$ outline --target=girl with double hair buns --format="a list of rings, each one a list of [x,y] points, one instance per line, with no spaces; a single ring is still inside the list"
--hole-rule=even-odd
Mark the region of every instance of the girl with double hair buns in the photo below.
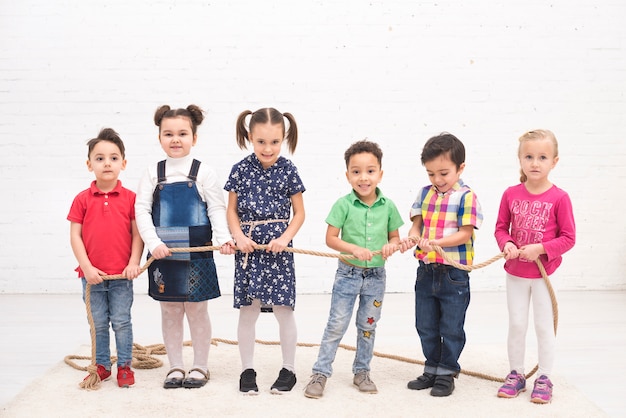
[[[187,108],[173,109],[164,104],[155,111],[154,122],[159,128],[158,140],[166,155],[165,159],[148,168],[140,181],[136,203],[136,215],[139,232],[150,254],[156,259],[148,268],[149,293],[152,298],[160,302],[162,317],[162,332],[170,366],[163,385],[166,389],[183,387],[196,388],[204,386],[209,379],[208,358],[212,330],[208,310],[208,300],[221,296],[212,252],[171,252],[172,247],[197,247],[223,244],[231,241],[226,219],[226,208],[222,191],[215,170],[192,157],[191,151],[197,140],[197,128],[204,119],[202,108],[191,104]],[[189,325],[193,349],[193,365],[186,374],[182,354],[185,314]]]

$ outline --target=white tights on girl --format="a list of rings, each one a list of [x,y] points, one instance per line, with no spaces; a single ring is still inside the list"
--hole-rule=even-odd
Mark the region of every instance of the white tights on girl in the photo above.
[[[524,365],[526,340],[529,318],[529,309],[532,298],[534,322],[538,347],[538,371],[537,376],[545,375],[549,377],[552,371],[555,358],[555,334],[553,320],[553,310],[551,298],[545,281],[541,279],[534,279],[522,278],[507,274],[506,282],[507,290],[507,299],[509,315],[508,348],[509,361],[511,370],[516,370],[519,374],[524,374]]]
[[[198,368],[208,372],[208,358],[212,335],[212,330],[208,310],[208,301],[200,302],[160,302],[162,317],[162,333],[171,369],[178,368],[185,370],[183,359],[184,316],[186,314],[191,336],[194,357],[192,368]],[[194,371],[188,376],[194,378],[205,378],[198,371]],[[184,377],[178,372],[173,372],[167,377]]]
[[[248,369],[254,369],[254,350],[256,334],[255,333],[256,322],[260,314],[260,301],[255,298],[250,306],[241,306],[240,310],[238,326],[238,342],[242,366],[242,371]],[[272,305],[273,311],[279,325],[280,342],[283,360],[283,367],[290,371],[295,372],[295,354],[297,343],[297,331],[295,317],[293,309],[288,306],[280,306]]]

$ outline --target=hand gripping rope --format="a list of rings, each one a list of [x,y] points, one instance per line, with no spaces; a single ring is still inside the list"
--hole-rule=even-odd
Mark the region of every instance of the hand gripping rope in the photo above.
[[[64,358],[65,363],[78,370],[85,370],[89,372],[89,377],[78,385],[84,389],[93,390],[99,388],[100,382],[95,361],[96,355],[95,329],[92,316],[90,299],[91,291],[91,285],[87,284],[85,297],[87,314],[91,332],[91,357],[87,356],[69,355]],[[144,346],[134,343],[132,354],[133,358],[132,367],[139,369],[148,369],[162,367],[162,361],[151,355],[166,355],[164,344],[155,344]],[[504,257],[503,253],[498,254],[490,259],[480,263],[471,265],[463,265],[451,259],[440,246],[432,245],[433,249],[451,265],[461,270],[470,271],[485,267]],[[543,265],[538,258],[536,262],[547,287],[552,301],[554,331],[556,336],[558,322],[558,306],[553,288]],[[336,258],[344,260],[355,259],[352,255],[346,254],[322,252],[286,247],[284,251],[323,257]],[[415,364],[424,365],[424,361],[374,351],[374,356]],[[201,246],[203,247],[170,248],[170,252],[202,252],[219,250],[220,246]],[[462,374],[496,382],[503,382],[504,379],[473,371],[461,370]],[[212,338],[211,343],[215,345],[220,342],[237,346],[237,341],[216,338]],[[105,280],[126,279],[121,274],[101,276]],[[91,360],[91,364],[86,367],[79,366],[72,360]],[[256,340],[256,343],[266,345],[279,345],[279,341],[270,341]],[[141,273],[145,271],[155,259],[151,256],[141,268]],[[319,346],[319,343],[299,343],[298,346],[309,347]],[[339,344],[341,348],[352,351],[357,350],[354,346]],[[537,364],[525,377],[528,379],[539,369]],[[255,250],[265,250],[267,245],[255,245]],[[382,251],[373,251],[373,255],[379,255]],[[408,237],[416,243],[417,237]],[[187,341],[183,345],[190,346],[191,342]],[[112,357],[112,363],[116,362],[116,357]]]

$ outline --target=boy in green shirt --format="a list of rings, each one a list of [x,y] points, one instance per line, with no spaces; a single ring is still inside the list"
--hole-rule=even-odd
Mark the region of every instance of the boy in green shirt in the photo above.
[[[326,382],[332,373],[332,366],[338,346],[348,327],[356,300],[359,299],[356,322],[358,330],[355,359],[352,368],[354,376],[353,383],[364,393],[377,393],[377,389],[369,375],[374,343],[376,325],[380,318],[386,282],[385,260],[395,252],[400,241],[398,228],[404,224],[394,203],[383,195],[377,187],[382,178],[382,151],[376,143],[364,140],[352,144],[344,154],[347,169],[346,176],[353,189],[351,193],[337,200],[327,218],[326,244],[331,248],[342,253],[353,255],[356,259],[340,260],[333,287],[330,312],[311,379],[305,390],[305,396],[311,398],[322,398]],[[382,254],[374,256],[373,252],[382,248]]]

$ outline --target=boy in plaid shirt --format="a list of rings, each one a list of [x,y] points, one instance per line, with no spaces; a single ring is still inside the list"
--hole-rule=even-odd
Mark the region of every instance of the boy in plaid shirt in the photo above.
[[[465,316],[470,300],[469,274],[448,264],[431,246],[436,245],[442,247],[448,256],[460,264],[471,265],[474,257],[474,230],[480,227],[483,217],[482,211],[475,193],[459,179],[465,166],[465,150],[461,141],[452,134],[444,133],[429,139],[424,146],[421,156],[421,162],[425,167],[432,184],[421,189],[409,213],[413,224],[407,237],[401,241],[401,253],[417,244],[414,255],[419,261],[415,286],[415,324],[426,360],[423,375],[408,383],[408,389],[418,390],[431,388],[431,396],[448,396],[454,391],[454,381],[461,369],[458,361],[466,340],[464,329]]]

